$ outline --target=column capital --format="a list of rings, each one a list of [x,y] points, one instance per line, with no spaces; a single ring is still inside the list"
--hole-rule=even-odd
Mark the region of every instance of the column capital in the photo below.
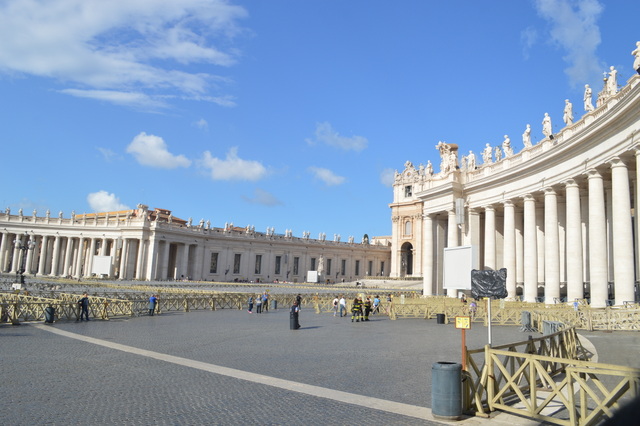
[[[597,169],[593,168],[592,168],[585,171],[585,175],[586,175],[588,179],[597,178],[602,178],[602,175]]]
[[[627,166],[625,162],[619,157],[614,157],[608,161],[607,160],[607,165],[608,163],[613,170],[613,168],[622,167],[627,168]]]
[[[483,208],[481,209],[484,209],[486,211],[495,211],[495,206],[491,205],[486,205],[481,207]]]
[[[513,200],[509,199],[503,201],[503,206],[506,207],[511,207],[515,208],[515,202]]]
[[[533,194],[529,193],[527,194],[526,194],[521,197],[525,202],[530,201],[535,201],[535,196]]]
[[[575,179],[571,178],[564,182],[565,187],[567,188],[572,187],[572,188],[579,187],[579,185],[577,181]]]
[[[545,196],[548,195],[555,195],[557,194],[556,190],[552,187],[548,186],[543,188],[543,193],[544,191]]]

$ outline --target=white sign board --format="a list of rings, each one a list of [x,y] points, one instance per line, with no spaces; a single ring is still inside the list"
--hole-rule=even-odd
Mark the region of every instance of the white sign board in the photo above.
[[[316,271],[308,271],[307,274],[307,282],[312,283],[317,283],[318,281],[318,272]]]
[[[444,253],[443,288],[448,289],[462,289],[471,290],[471,273],[472,269],[478,269],[476,264],[475,255],[475,248],[472,246],[459,246],[459,247],[444,248]]]
[[[94,256],[92,266],[92,273],[98,275],[110,275],[111,271],[112,257],[110,256]]]

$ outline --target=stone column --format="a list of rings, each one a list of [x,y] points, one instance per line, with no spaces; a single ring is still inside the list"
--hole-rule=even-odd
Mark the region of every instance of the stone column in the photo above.
[[[554,189],[550,188],[545,188],[545,195],[544,212],[545,248],[544,252],[545,258],[545,304],[553,304],[560,299],[560,274],[559,251],[559,239],[558,218],[557,195]]]
[[[129,245],[129,239],[123,238],[120,258],[119,279],[123,280],[128,278],[127,273],[128,273],[127,266],[128,262],[127,261]]]
[[[12,261],[10,272],[11,273],[16,274],[20,267],[20,259],[21,251],[18,247],[17,241],[22,241],[23,234],[15,234]]]
[[[524,195],[524,302],[536,302],[538,291],[538,267],[536,215],[536,205],[534,196],[530,194]]]
[[[100,256],[104,256],[108,253],[106,253],[107,245],[107,239],[104,235],[102,239],[101,238],[99,253]]]
[[[515,230],[516,252],[516,283],[524,284],[524,227],[523,210],[516,206],[515,211]]]
[[[47,250],[48,246],[48,236],[44,235],[41,240],[41,246],[39,263],[37,275],[44,275],[45,273],[48,254]]]
[[[7,258],[7,253],[8,247],[11,246],[7,244],[9,237],[9,233],[5,229],[2,233],[2,239],[0,243],[0,272],[5,272],[6,268]]]
[[[515,225],[515,207],[512,201],[508,200],[504,202],[504,264],[507,271],[506,286],[509,300],[515,300],[516,296],[516,248]]]
[[[59,261],[60,253],[60,242],[61,238],[56,232],[56,236],[54,238],[53,252],[52,259],[51,273],[49,274],[52,276],[57,276],[58,274]]]
[[[89,253],[87,264],[87,267],[85,271],[85,276],[91,277],[92,275],[92,269],[94,257],[95,256],[97,239],[95,238],[91,238]]]
[[[33,262],[34,256],[33,256],[35,248],[35,244],[34,247],[27,250],[27,256],[25,266],[25,274],[32,274],[33,272]],[[35,242],[34,241],[34,237],[33,235],[27,239],[27,244]]]
[[[168,266],[169,268],[170,249],[170,245],[169,241],[164,241],[162,260],[158,268],[160,272],[160,277],[158,278],[165,281],[168,277],[169,271]],[[219,263],[219,267],[223,264]]]
[[[484,264],[482,269],[496,269],[496,227],[495,208],[492,206],[487,206],[483,209],[485,210],[484,255]]]
[[[448,213],[447,247],[456,247],[459,245],[458,241],[459,237],[458,227],[456,219],[456,214],[455,210],[449,210]],[[446,291],[447,296],[452,297],[457,297],[457,289],[448,288]]]
[[[582,228],[580,190],[578,185],[575,180],[571,179],[565,184],[566,188],[566,261],[567,283],[567,302],[571,303],[576,299],[584,299],[583,255]]]
[[[434,243],[433,232],[433,220],[431,216],[427,214],[423,214],[423,236],[422,240],[423,250],[423,295],[429,296],[434,294],[433,281],[434,272],[433,269],[433,255],[434,251],[433,247]]]
[[[75,272],[74,277],[78,279],[83,275],[83,269],[85,252],[84,249],[85,241],[85,237],[80,236],[78,245],[75,263],[75,268],[74,266]]]
[[[146,248],[146,240],[138,239],[137,242],[137,257],[135,277],[136,279],[141,280],[145,279],[144,270],[144,263]]]
[[[622,305],[625,301],[635,302],[634,279],[633,236],[630,197],[629,176],[627,166],[617,157],[611,161],[613,207],[612,211],[614,275],[615,293],[615,305]]]
[[[73,238],[67,236],[66,241],[66,245],[64,261],[63,266],[63,270],[61,275],[64,277],[71,275],[71,263],[73,248],[73,242],[74,244]]]
[[[591,307],[604,308],[608,297],[607,276],[608,269],[607,260],[607,246],[604,190],[603,179],[600,173],[596,169],[592,169],[587,172],[589,193],[589,240],[588,244],[589,250],[589,264]]]

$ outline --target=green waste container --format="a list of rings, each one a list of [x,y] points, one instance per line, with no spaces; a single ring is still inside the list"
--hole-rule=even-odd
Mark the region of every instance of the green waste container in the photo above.
[[[432,365],[432,415],[436,418],[448,420],[460,420],[462,413],[462,368],[461,364],[452,362],[438,362]]]

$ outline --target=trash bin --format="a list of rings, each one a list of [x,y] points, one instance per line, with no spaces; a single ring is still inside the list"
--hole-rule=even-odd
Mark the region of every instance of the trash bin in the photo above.
[[[461,364],[452,362],[438,362],[432,365],[432,413],[434,417],[447,420],[460,420],[462,413],[462,383],[461,374],[462,368]]]
[[[445,314],[437,314],[437,324],[445,324]]]
[[[46,307],[44,311],[45,318],[45,322],[48,323],[52,323],[54,322],[55,312],[55,308],[50,306],[48,307]]]
[[[273,310],[277,310],[277,300],[273,299],[271,301],[271,309]]]
[[[296,315],[294,312],[290,312],[290,330],[296,330],[298,329],[297,324],[297,320]]]

